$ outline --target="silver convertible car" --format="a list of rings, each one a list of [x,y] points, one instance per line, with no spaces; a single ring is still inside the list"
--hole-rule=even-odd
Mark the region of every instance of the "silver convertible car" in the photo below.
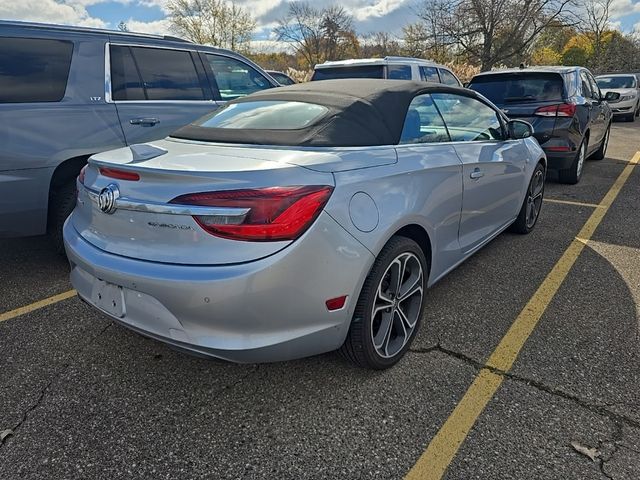
[[[130,329],[185,350],[241,363],[285,360],[338,349],[357,365],[378,369],[390,367],[405,354],[420,327],[426,289],[507,228],[526,234],[534,228],[542,205],[546,160],[527,123],[507,120],[494,105],[473,91],[436,84],[358,79],[322,81],[279,88],[244,97],[159,141],[93,155],[78,179],[78,204],[64,226],[65,247],[71,264],[71,281],[82,299]]]

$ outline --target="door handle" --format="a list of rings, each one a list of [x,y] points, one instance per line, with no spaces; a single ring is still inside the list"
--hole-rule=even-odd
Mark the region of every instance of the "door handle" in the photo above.
[[[130,122],[131,126],[132,125],[153,126],[159,123],[161,121],[157,118],[151,118],[139,118],[131,119]]]
[[[475,168],[470,174],[470,178],[473,179],[478,179],[484,176],[484,172],[477,168]]]

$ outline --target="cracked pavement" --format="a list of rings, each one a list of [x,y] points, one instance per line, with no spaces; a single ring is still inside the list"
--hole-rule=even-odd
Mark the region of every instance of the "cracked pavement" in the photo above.
[[[405,360],[389,371],[373,372],[353,368],[334,353],[286,363],[259,365],[239,365],[189,356],[118,326],[73,298],[0,323],[0,430],[13,430],[0,446],[0,479],[180,478],[191,479],[400,479],[408,472],[464,394],[506,331],[592,212],[591,207],[546,202],[537,228],[530,236],[502,235],[429,290],[422,328]],[[490,370],[505,377],[501,387],[480,416],[446,473],[447,479],[600,479],[637,480],[640,476],[640,214],[640,166],[636,168],[567,277],[509,372]],[[69,289],[67,264],[49,252],[45,238],[0,240],[0,313]],[[640,123],[614,123],[607,160],[587,162],[581,184],[572,187],[548,181],[547,198],[598,204],[640,145]],[[572,442],[597,450],[595,461],[573,449]]]

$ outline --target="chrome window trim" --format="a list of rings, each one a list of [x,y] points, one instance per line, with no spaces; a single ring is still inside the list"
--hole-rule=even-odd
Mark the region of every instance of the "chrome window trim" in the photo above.
[[[250,208],[233,208],[211,207],[177,204],[172,204],[141,201],[125,197],[117,197],[114,201],[114,211],[118,209],[150,213],[177,215],[200,216],[227,217],[237,218],[239,220],[243,219],[250,210]],[[92,203],[99,206],[99,201],[100,191],[94,190],[84,186],[84,190]]]

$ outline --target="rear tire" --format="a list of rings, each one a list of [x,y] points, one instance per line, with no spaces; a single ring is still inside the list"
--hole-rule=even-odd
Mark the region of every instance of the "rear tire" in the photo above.
[[[49,205],[48,234],[53,248],[58,254],[63,255],[65,254],[62,230],[65,221],[74,209],[76,202],[76,188],[75,179],[61,186],[56,190],[51,193]]]
[[[593,154],[591,158],[595,160],[601,160],[605,158],[609,140],[610,132],[611,125],[609,125],[606,131],[602,141],[598,150]]]
[[[586,159],[587,139],[584,138],[577,152],[571,167],[567,169],[559,171],[559,179],[561,183],[568,184],[577,184],[581,178],[585,159]]]
[[[539,162],[534,171],[528,187],[527,192],[518,216],[516,220],[510,227],[510,231],[521,234],[528,234],[533,230],[537,222],[541,210],[544,193],[545,173],[544,166]]]
[[[401,359],[409,348],[420,326],[424,304],[424,297],[428,276],[428,263],[420,246],[414,240],[396,235],[390,239],[378,256],[365,281],[357,303],[347,337],[339,351],[348,360],[361,367],[380,370],[391,367]]]

